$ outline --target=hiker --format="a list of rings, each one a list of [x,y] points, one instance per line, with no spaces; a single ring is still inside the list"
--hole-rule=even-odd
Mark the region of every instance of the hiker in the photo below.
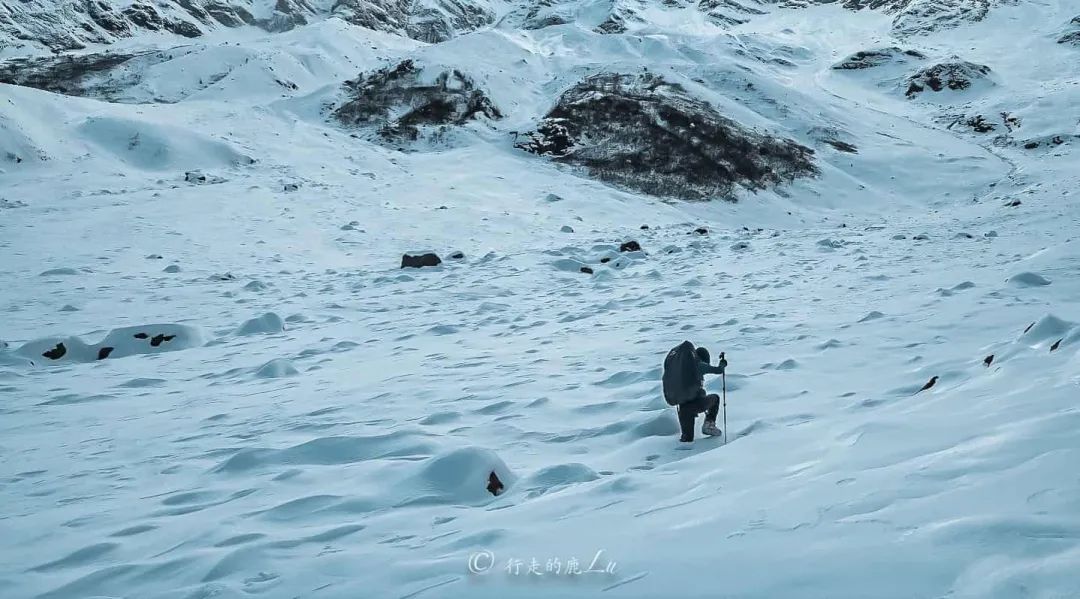
[[[704,387],[704,374],[724,374],[727,362],[722,353],[717,366],[712,366],[709,351],[704,347],[695,347],[688,340],[670,351],[665,360],[663,378],[665,399],[669,404],[677,407],[681,433],[680,441],[688,443],[694,441],[694,426],[697,415],[704,412],[705,418],[702,427],[702,434],[708,436],[720,436],[723,432],[715,425],[720,407],[720,397],[715,394],[708,394]]]

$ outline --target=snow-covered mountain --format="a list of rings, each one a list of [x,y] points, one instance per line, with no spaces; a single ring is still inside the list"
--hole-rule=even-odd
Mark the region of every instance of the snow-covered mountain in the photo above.
[[[738,0],[0,0],[0,598],[313,597],[759,597],[763,598],[1060,597],[1079,595],[1077,386],[1080,381],[1080,206],[1073,198],[1080,183],[1080,3],[946,0],[818,3]],[[683,338],[727,354],[728,373],[705,384],[726,397],[726,438],[678,443],[679,423],[660,392],[661,361]]]

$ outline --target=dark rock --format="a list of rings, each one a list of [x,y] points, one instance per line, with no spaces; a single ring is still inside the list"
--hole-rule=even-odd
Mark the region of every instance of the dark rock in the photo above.
[[[580,272],[586,274],[594,274],[594,270],[591,268],[587,266],[584,266],[580,267]]]
[[[987,121],[982,115],[976,115],[962,121],[964,125],[978,133],[985,133],[993,131],[996,129],[996,125]]]
[[[133,335],[134,338],[139,339],[148,339],[149,337],[148,333],[141,332]]]
[[[297,192],[300,188],[300,184],[296,183],[288,183],[283,186],[283,192]]]
[[[63,357],[67,353],[67,349],[63,342],[57,344],[54,348],[43,353],[42,356],[52,360],[58,360]]]
[[[976,81],[988,79],[991,69],[987,66],[964,61],[956,61],[936,64],[918,71],[908,79],[908,86],[905,95],[910,98],[924,91],[928,88],[935,92],[939,92],[947,88],[956,91],[967,89]]]
[[[440,265],[442,261],[435,253],[424,253],[422,254],[404,254],[402,258],[401,268],[413,268],[432,267]]]
[[[917,393],[928,390],[934,387],[939,378],[938,376],[932,376],[929,380]]]
[[[625,242],[620,245],[619,252],[635,252],[642,251],[640,244],[636,241],[630,240],[632,241]]]
[[[685,89],[649,72],[637,75],[607,74],[591,76],[566,91],[533,132],[525,134],[526,139],[515,144],[518,148],[573,166],[584,167],[590,176],[614,185],[657,196],[696,200],[731,198],[736,186],[757,191],[818,172],[811,160],[814,151],[791,140],[773,137],[751,130],[719,114],[710,104],[689,95]]]
[[[197,25],[185,20],[170,19],[165,21],[164,26],[167,31],[188,38],[197,38],[201,36],[202,32]]]
[[[411,38],[430,43],[443,42],[460,34],[475,30],[493,23],[497,15],[491,8],[471,0],[434,0],[430,2],[414,2],[406,0],[387,0],[383,1],[361,0],[335,0],[330,13],[349,23],[372,30],[404,34]]]
[[[191,171],[189,172],[185,172],[185,181],[189,183],[200,184],[205,184],[208,179],[206,175],[198,171]]]
[[[643,230],[648,230],[650,229],[649,225],[641,225],[640,229]]]
[[[599,261],[603,264],[605,264],[611,261],[611,258],[609,257],[604,257]]]
[[[1006,207],[1017,207],[1021,205],[1023,205],[1022,204],[1021,200],[1017,199],[1013,199],[1015,200],[1010,201],[1005,204]]]
[[[61,94],[79,96],[88,95],[86,81],[101,73],[107,72],[118,67],[139,56],[151,53],[136,53],[106,52],[77,55],[46,56],[11,59],[0,64],[0,83],[24,86]]]
[[[708,233],[708,229],[704,227],[700,227],[694,230],[699,235],[707,235]]]
[[[822,140],[839,151],[847,153],[858,154],[858,148],[853,144],[843,141],[832,139]]]
[[[983,362],[985,366],[989,367],[992,363],[994,359],[994,354],[991,354],[984,358]]]
[[[122,14],[133,24],[138,27],[152,31],[158,31],[164,28],[164,21],[158,12],[152,5],[140,3],[136,3],[122,10]]]
[[[150,345],[153,347],[158,347],[164,342],[170,341],[175,338],[175,335],[169,335],[159,334],[150,339]]]
[[[114,347],[101,347],[98,352],[97,360],[103,360],[109,357],[110,354],[114,351]]]
[[[485,489],[493,495],[497,496],[502,493],[505,488],[505,486],[494,471],[492,471],[489,476],[488,483]]]
[[[454,260],[463,260],[465,256],[462,252],[458,251],[457,251],[455,252],[454,252],[449,255],[449,259]]]
[[[1080,46],[1080,29],[1068,32],[1061,36],[1057,41],[1057,43],[1062,44],[1066,44]]]
[[[1060,346],[1063,340],[1063,338],[1062,338],[1053,343],[1050,348],[1050,352],[1053,352],[1057,350]]]
[[[836,70],[858,70],[872,68],[888,64],[900,64],[908,62],[914,59],[919,60],[926,59],[925,55],[913,50],[903,50],[896,46],[860,51],[853,54],[831,67]]]
[[[336,109],[333,114],[338,121],[349,126],[374,128],[383,139],[389,141],[419,140],[422,126],[432,128],[435,136],[451,127],[461,126],[484,117],[495,120],[502,118],[502,114],[472,79],[458,70],[446,71],[438,75],[433,83],[425,83],[420,80],[420,70],[412,60],[405,60],[393,68],[383,69],[344,84],[346,93],[351,99]]]
[[[1033,327],[1033,326],[1037,323],[1033,322],[1027,326],[1024,330],[1023,333],[1025,334],[1029,332]]]

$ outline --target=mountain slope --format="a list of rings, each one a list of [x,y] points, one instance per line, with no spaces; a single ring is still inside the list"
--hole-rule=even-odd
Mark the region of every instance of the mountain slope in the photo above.
[[[1080,438],[1075,401],[1080,369],[1080,286],[1077,244],[1080,120],[1077,47],[1059,41],[1080,9],[1066,4],[1004,4],[950,27],[899,31],[893,6],[587,2],[352,5],[368,27],[331,16],[346,5],[320,1],[296,6],[305,23],[262,28],[277,4],[232,2],[255,21],[234,27],[171,2],[154,3],[158,13],[199,27],[196,39],[132,26],[128,35],[78,25],[89,13],[58,11],[43,32],[87,47],[58,55],[26,39],[4,49],[0,88],[0,482],[3,490],[0,597],[447,597],[967,597],[1068,596],[1076,592]],[[726,393],[726,438],[678,444],[679,424],[659,389],[663,355],[684,338],[727,355],[727,375],[705,380],[709,392]],[[413,19],[430,7],[455,34],[436,44]],[[403,254],[437,253],[439,266],[402,269]],[[750,156],[750,178],[727,186],[720,174]],[[559,125],[572,145],[529,135]]]

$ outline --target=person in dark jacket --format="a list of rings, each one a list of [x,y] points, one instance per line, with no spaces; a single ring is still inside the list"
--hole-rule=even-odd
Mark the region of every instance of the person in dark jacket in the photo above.
[[[697,415],[705,412],[705,417],[702,427],[702,434],[708,436],[718,436],[723,433],[716,425],[716,420],[720,407],[720,397],[715,394],[707,394],[704,385],[704,374],[724,374],[727,362],[722,354],[717,366],[711,366],[709,351],[703,347],[698,347],[694,350],[698,358],[698,372],[699,390],[696,398],[678,406],[678,415],[681,431],[681,442],[692,442],[694,438],[694,427]]]

